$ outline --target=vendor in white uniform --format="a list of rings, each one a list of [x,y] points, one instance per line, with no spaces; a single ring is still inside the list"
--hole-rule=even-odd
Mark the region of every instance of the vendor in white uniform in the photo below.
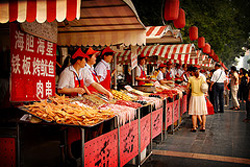
[[[145,83],[150,81],[151,80],[147,78],[146,75],[146,70],[144,66],[146,62],[146,58],[145,56],[141,54],[141,55],[138,56],[138,67],[137,65],[135,75],[136,85],[140,86],[145,84]]]
[[[86,55],[87,53],[86,64],[86,65],[83,70],[83,77],[85,86],[88,88],[91,93],[96,92],[100,92],[104,94],[110,98],[111,100],[113,97],[113,95],[98,82],[100,82],[96,72],[93,66],[96,62],[96,58],[99,53],[98,51],[94,51],[91,47],[87,50]]]
[[[89,92],[85,85],[84,86],[83,73],[83,68],[84,68],[86,63],[85,58],[87,58],[87,56],[86,54],[82,52],[81,48],[79,48],[74,54],[71,58],[71,63],[72,65],[64,69],[60,75],[58,83],[58,93],[66,94],[69,95],[74,96],[81,95],[85,93],[88,93],[89,95]]]
[[[114,51],[108,47],[107,47],[102,51],[101,56],[101,60],[97,65],[95,68],[95,70],[100,80],[100,84],[106,89],[110,91],[111,85],[111,79],[114,74],[116,70],[113,70],[112,74],[110,71],[111,71],[110,63],[112,62],[113,56],[115,51]]]
[[[165,79],[164,77],[164,73],[166,73],[166,68],[167,66],[163,64],[160,64],[159,67],[159,72],[157,76],[157,80],[161,83],[159,84],[163,84],[164,85],[165,84],[172,83],[174,82]]]

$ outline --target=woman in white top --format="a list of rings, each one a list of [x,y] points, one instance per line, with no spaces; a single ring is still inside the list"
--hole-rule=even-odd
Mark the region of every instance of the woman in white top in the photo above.
[[[87,53],[86,64],[86,65],[83,70],[83,76],[85,87],[86,85],[88,89],[91,93],[96,92],[100,92],[104,94],[110,98],[111,100],[113,97],[113,95],[106,89],[100,84],[99,83],[99,79],[96,72],[95,71],[93,66],[96,62],[96,57],[99,52],[98,51],[94,51],[91,47],[87,50],[86,55]]]
[[[167,66],[163,64],[160,64],[159,67],[159,72],[157,76],[157,80],[161,83],[159,84],[168,84],[168,83],[172,84],[173,82],[174,81],[165,80],[164,75],[165,72],[166,74],[166,68]]]
[[[97,65],[95,68],[95,70],[100,79],[100,84],[106,89],[110,91],[111,85],[111,78],[114,74],[116,70],[113,70],[112,74],[110,71],[111,71],[110,63],[112,62],[113,56],[115,51],[114,51],[108,47],[107,47],[102,51],[101,56],[101,60]]]
[[[82,52],[81,48],[79,48],[74,54],[71,58],[71,63],[72,65],[64,69],[60,75],[58,83],[58,93],[66,94],[69,95],[74,96],[81,95],[85,93],[90,93],[84,84],[83,78],[82,71],[85,66],[86,63],[85,58],[87,58],[87,56],[86,54]]]

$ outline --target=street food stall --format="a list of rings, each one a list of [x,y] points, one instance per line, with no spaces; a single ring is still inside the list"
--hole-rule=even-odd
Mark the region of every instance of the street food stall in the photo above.
[[[81,145],[75,145],[80,152],[80,166],[94,166],[98,165],[123,166],[129,162],[138,165],[142,164],[152,153],[152,140],[161,134],[161,140],[168,127],[173,126],[175,122],[179,120],[182,114],[186,112],[187,100],[186,95],[182,96],[183,87],[177,86],[173,89],[159,86],[156,93],[143,92],[127,86],[124,90],[110,90],[115,99],[111,100],[99,93],[77,97],[69,97],[56,94],[56,64],[62,63],[62,53],[68,54],[67,50],[59,50],[70,45],[77,46],[83,45],[87,48],[94,45],[98,46],[113,45],[112,48],[123,51],[120,46],[127,46],[131,45],[133,57],[137,57],[136,45],[141,45],[143,52],[157,53],[162,51],[169,50],[170,58],[180,61],[187,61],[184,52],[175,52],[181,50],[190,53],[193,47],[192,45],[182,45],[171,47],[159,46],[142,47],[146,40],[146,28],[141,22],[131,1],[127,0],[97,1],[83,1],[77,0],[72,3],[66,0],[42,1],[32,1],[26,0],[7,3],[1,3],[0,8],[1,16],[0,20],[6,33],[2,39],[6,39],[10,44],[1,43],[3,49],[7,56],[5,60],[9,66],[4,67],[8,70],[11,66],[9,87],[11,107],[4,110],[8,114],[14,110],[18,113],[14,121],[15,136],[0,136],[0,142],[9,143],[0,148],[7,156],[1,156],[1,162],[7,163],[12,162],[13,166],[34,165],[42,161],[46,166],[49,161],[53,165],[57,163],[63,166],[74,163],[71,158],[75,156],[73,150],[74,139],[79,139]],[[39,152],[44,153],[54,153],[49,160],[36,153],[33,158],[36,163],[28,160],[35,144],[34,140],[48,150]],[[99,132],[101,124],[108,125],[112,120],[113,128]],[[74,129],[81,133],[70,133],[69,129]],[[87,136],[94,131],[98,134],[93,137]],[[46,146],[39,138],[49,142]],[[11,22],[16,21],[23,24],[5,22]],[[136,61],[131,61],[135,65]],[[51,151],[54,147],[55,152]]]

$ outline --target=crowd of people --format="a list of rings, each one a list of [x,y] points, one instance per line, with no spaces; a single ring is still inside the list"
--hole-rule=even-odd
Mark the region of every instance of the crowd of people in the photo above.
[[[201,131],[205,131],[205,126],[207,111],[206,102],[205,97],[207,96],[213,105],[214,109],[214,113],[224,113],[224,106],[229,107],[229,100],[231,99],[232,103],[232,107],[228,108],[231,110],[239,111],[242,105],[246,105],[246,112],[247,110],[246,119],[242,120],[249,123],[250,119],[250,70],[248,71],[243,68],[241,68],[238,72],[235,66],[232,66],[230,70],[226,70],[222,68],[220,64],[216,64],[214,69],[203,69],[198,65],[193,66],[184,64],[182,66],[178,64],[174,64],[170,61],[165,64],[160,64],[158,67],[157,80],[162,84],[166,84],[172,81],[172,82],[181,80],[183,82],[187,84],[187,91],[191,91],[190,95],[189,106],[189,115],[192,115],[192,119],[193,125],[192,131],[197,131],[197,119],[199,120],[201,128],[200,129]],[[202,92],[201,86],[204,82],[208,84],[208,89],[207,93]]]

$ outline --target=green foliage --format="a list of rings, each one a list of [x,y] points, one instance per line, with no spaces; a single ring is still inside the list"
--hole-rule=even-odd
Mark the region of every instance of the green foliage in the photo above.
[[[225,64],[227,66],[231,65],[235,61],[235,57],[244,56],[244,50],[242,50],[243,45],[246,48],[250,48],[250,41],[249,37],[250,27],[250,13],[248,9],[250,8],[250,0],[185,0],[180,0],[180,7],[184,9],[186,14],[186,25],[181,31],[184,39],[184,43],[193,43],[197,45],[197,41],[189,41],[189,27],[193,25],[197,26],[199,29],[199,36],[204,36],[206,41],[210,44],[212,48],[215,52]],[[162,0],[132,0],[139,14],[142,21],[145,25],[162,25],[161,12]],[[172,24],[172,22],[168,22],[167,24]]]

